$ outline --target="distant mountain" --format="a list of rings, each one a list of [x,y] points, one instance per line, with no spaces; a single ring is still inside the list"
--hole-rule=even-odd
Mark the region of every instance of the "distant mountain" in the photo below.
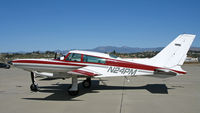
[[[163,47],[151,48],[137,48],[124,46],[120,47],[110,46],[100,46],[102,47],[97,47],[93,49],[91,49],[91,51],[102,52],[113,52],[114,50],[119,53],[134,53],[138,52],[151,51],[159,51],[163,49]]]
[[[139,52],[152,51],[160,51],[164,48],[163,47],[147,48],[130,47],[126,46],[119,47],[113,46],[99,46],[101,47],[97,47],[93,49],[78,49],[81,50],[91,51],[100,52],[104,52],[102,53],[109,52],[113,52],[115,49],[115,52],[122,53],[135,53]],[[71,50],[61,50],[57,49],[59,50],[54,50],[54,52],[65,54],[69,52]],[[195,51],[200,51],[200,47],[191,47],[190,50]],[[10,53],[26,53],[28,52],[20,51],[18,52],[7,52]],[[46,51],[39,51],[40,53],[44,53]],[[73,50],[75,49],[70,49]]]
[[[120,53],[135,53],[139,52],[154,51],[161,51],[164,47],[148,48],[142,48],[132,47],[124,46],[120,47],[112,46],[99,46],[101,47],[97,47],[93,49],[83,49],[89,51],[101,52],[103,53],[108,52],[112,52],[114,51]],[[200,51],[200,47],[191,47],[190,50],[195,51]],[[69,52],[69,50],[62,51],[58,50],[54,51],[57,52],[63,53],[65,54]]]

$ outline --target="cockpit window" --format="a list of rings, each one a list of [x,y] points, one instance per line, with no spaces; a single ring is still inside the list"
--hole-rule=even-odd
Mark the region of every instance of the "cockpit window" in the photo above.
[[[74,61],[81,62],[81,54],[72,53],[70,54],[69,55],[66,59],[66,61]]]
[[[86,55],[84,55],[83,58],[83,62],[87,62],[96,63],[101,63],[105,64],[106,60],[102,58],[95,57]]]

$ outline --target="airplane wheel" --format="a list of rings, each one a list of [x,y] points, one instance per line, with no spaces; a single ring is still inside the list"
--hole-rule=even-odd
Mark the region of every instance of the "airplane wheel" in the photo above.
[[[73,85],[69,85],[68,89],[70,89],[72,86]]]
[[[68,92],[71,96],[75,96],[79,94],[77,93],[80,91],[76,90],[78,91],[68,91]]]
[[[86,88],[90,88],[91,86],[91,81],[87,80],[84,80],[82,83],[83,87]]]
[[[30,87],[31,91],[36,91],[34,92],[38,91],[38,86],[34,84],[33,85],[32,83]]]

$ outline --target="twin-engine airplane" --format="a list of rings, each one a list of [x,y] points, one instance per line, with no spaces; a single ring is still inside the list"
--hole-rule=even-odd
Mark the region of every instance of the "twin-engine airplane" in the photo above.
[[[38,87],[35,83],[35,76],[44,76],[56,78],[72,78],[72,84],[68,91],[70,95],[78,95],[78,83],[77,79],[80,77],[86,77],[82,84],[84,88],[90,88],[91,84],[91,78],[102,77],[136,76],[145,75],[145,76],[162,77],[164,78],[169,77],[181,75],[187,73],[181,67],[186,59],[187,53],[196,35],[186,34],[181,34],[173,41],[153,58],[145,59],[125,59],[117,57],[107,54],[95,52],[85,51],[74,50],[69,52],[65,57],[60,57],[60,59],[21,59],[13,60],[12,63],[15,67],[23,69],[27,71],[31,72],[32,83],[30,87],[31,91],[37,91]]]

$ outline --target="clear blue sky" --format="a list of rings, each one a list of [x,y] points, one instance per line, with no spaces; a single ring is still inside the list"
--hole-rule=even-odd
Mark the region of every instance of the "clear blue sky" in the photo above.
[[[1,0],[0,3],[0,52],[32,51],[41,50],[41,51],[58,49],[62,50],[77,49],[87,49],[94,48],[98,46],[119,46],[142,47],[161,47],[165,46],[181,33],[187,33],[196,34],[197,36],[192,46],[200,47],[200,0],[122,0],[79,0],[31,0]]]

